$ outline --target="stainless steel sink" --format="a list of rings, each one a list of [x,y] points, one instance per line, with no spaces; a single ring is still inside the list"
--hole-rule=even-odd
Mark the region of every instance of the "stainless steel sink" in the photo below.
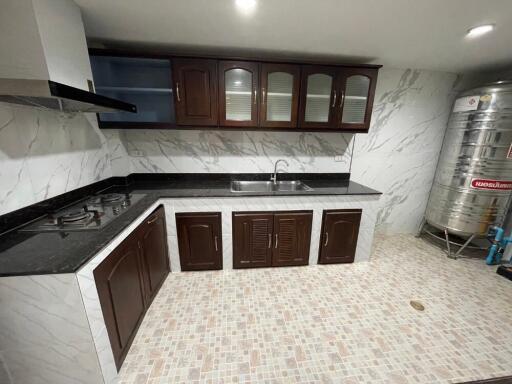
[[[231,192],[279,192],[302,191],[310,191],[313,189],[308,186],[302,182],[297,180],[289,181],[279,181],[275,182],[269,181],[246,181],[236,180],[231,182]]]

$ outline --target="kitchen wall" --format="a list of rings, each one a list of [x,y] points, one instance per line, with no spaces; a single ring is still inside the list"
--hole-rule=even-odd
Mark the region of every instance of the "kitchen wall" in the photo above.
[[[274,161],[279,158],[286,158],[290,164],[288,172],[352,172],[353,179],[383,192],[377,229],[392,232],[414,232],[418,226],[424,212],[434,174],[447,120],[454,95],[457,91],[457,75],[449,73],[404,69],[382,69],[379,74],[371,125],[370,134],[308,133],[282,132],[184,131],[111,130],[106,133],[112,155],[112,167],[114,175],[122,175],[132,172],[270,172]],[[335,162],[334,155],[341,155],[341,162]]]
[[[434,176],[447,122],[455,95],[460,89],[460,78],[456,74],[406,69],[382,69],[379,74],[370,130],[368,134],[356,134],[354,153],[352,161],[352,179],[382,191],[381,206],[377,221],[378,230],[382,232],[412,233],[416,231],[423,216]]]
[[[384,68],[380,71],[370,134],[317,133],[184,130],[179,131],[117,130],[99,131],[94,122],[79,114],[73,116],[21,107],[11,107],[0,104],[0,214],[4,213],[104,178],[114,175],[123,176],[132,172],[270,172],[274,161],[279,158],[288,159],[288,172],[352,172],[353,179],[383,192],[378,220],[378,230],[390,232],[414,232],[419,224],[426,205],[452,101],[457,89],[457,75],[448,73]]]
[[[38,110],[28,107],[16,107],[0,103],[0,215],[111,176],[110,157],[106,139],[97,127],[94,116],[87,117],[83,114],[69,115],[51,111]]]
[[[124,175],[131,172],[170,172],[174,173],[215,172],[247,173],[256,172],[272,172],[275,160],[285,158],[289,164],[288,168],[283,165],[279,168],[291,172],[350,172],[351,142],[353,135],[336,133],[265,132],[257,131],[203,131],[183,130],[179,131],[147,130],[106,131],[112,155],[112,167],[115,175]],[[336,154],[340,156],[339,161],[335,161]]]

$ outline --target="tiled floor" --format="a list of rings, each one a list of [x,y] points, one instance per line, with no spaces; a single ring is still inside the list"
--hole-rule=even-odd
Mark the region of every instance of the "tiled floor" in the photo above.
[[[478,260],[449,260],[437,248],[423,240],[406,235],[389,237],[377,237],[372,262],[358,264],[171,274],[147,314],[121,371],[122,383],[288,383],[437,383],[466,381],[512,374],[512,283],[495,273],[495,267],[488,267]],[[424,312],[415,311],[408,303],[413,299],[421,301],[426,307]]]

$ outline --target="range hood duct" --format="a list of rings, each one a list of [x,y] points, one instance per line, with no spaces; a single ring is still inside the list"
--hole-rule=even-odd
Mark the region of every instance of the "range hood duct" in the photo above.
[[[98,113],[126,111],[136,113],[137,110],[135,105],[100,95],[77,88],[69,86],[49,80],[6,79],[0,79],[0,102],[30,106],[47,109],[57,110],[65,112],[94,112]]]
[[[92,86],[92,74],[83,24],[80,9],[72,0],[1,0],[2,8],[0,14],[0,102],[12,103],[67,112],[136,112],[136,106],[91,92]]]

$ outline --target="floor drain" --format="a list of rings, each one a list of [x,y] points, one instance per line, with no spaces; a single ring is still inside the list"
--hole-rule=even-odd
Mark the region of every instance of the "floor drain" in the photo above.
[[[410,300],[410,305],[415,309],[419,311],[424,311],[425,307],[424,306],[421,302],[413,300],[411,302]]]

